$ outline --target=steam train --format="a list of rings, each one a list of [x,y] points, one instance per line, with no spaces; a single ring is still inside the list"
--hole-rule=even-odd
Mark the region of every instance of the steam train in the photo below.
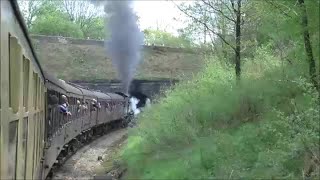
[[[121,126],[127,124],[129,116],[129,98],[123,94],[119,93],[102,93],[83,88],[56,78],[48,73],[44,72],[40,65],[34,50],[25,25],[16,1],[10,0],[0,0],[0,12],[1,24],[0,28],[1,38],[1,49],[0,53],[1,57],[0,72],[1,86],[0,91],[1,96],[0,101],[0,137],[1,141],[0,152],[0,179],[44,179],[50,174],[51,170],[55,167],[70,153],[74,152],[77,148],[94,136],[101,134],[114,126]],[[67,99],[69,111],[67,115],[61,112],[61,102]]]

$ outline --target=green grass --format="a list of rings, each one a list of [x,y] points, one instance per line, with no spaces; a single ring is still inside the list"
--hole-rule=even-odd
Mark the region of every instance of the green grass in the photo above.
[[[34,39],[35,48],[40,60],[41,65],[48,71],[65,80],[89,80],[104,79],[108,80],[117,79],[117,75],[115,70],[112,65],[111,59],[106,57],[105,48],[101,46],[95,45],[60,43],[55,43]],[[203,56],[198,52],[194,52],[185,50],[175,51],[165,49],[150,49],[152,48],[142,50],[143,57],[135,77],[137,79],[144,79],[148,80],[168,78],[173,79],[189,78],[192,74],[200,71],[204,63],[203,60]]]
[[[307,67],[304,63],[297,62],[293,65],[282,64],[277,57],[272,56],[267,49],[259,49],[256,54],[255,58],[259,58],[259,64],[253,63],[256,61],[248,59],[243,66],[243,76],[240,84],[236,85],[233,68],[222,65],[212,59],[207,64],[205,70],[197,75],[191,81],[181,83],[173,89],[166,92],[166,97],[161,99],[141,116],[138,128],[130,132],[128,143],[122,154],[128,166],[129,172],[129,178],[150,179],[202,179],[257,178],[272,178],[301,179],[309,168],[310,164],[315,165],[311,175],[319,177],[319,166],[311,160],[319,158],[319,112],[317,104],[316,92],[309,83],[305,80]]]

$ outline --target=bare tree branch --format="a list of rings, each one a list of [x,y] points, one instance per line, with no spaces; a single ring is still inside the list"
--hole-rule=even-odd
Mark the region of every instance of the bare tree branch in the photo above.
[[[38,0],[28,0],[30,1],[19,0],[18,3],[19,5],[25,20],[26,24],[28,28],[32,28],[31,27],[33,23],[33,22],[39,13],[39,9],[43,2]]]
[[[284,12],[282,8],[278,6],[271,1],[270,1],[266,0],[268,1],[264,1],[269,4],[280,11],[286,16],[290,18],[294,18],[288,14],[289,13]]]
[[[234,13],[235,12],[236,14],[237,10],[235,9],[234,0],[230,0],[230,2]]]
[[[186,12],[177,5],[174,3],[178,9],[186,15],[191,18],[195,21],[201,24],[207,28],[212,33],[218,36],[223,42],[229,46],[234,50],[236,49],[233,45],[228,42],[221,34],[216,32],[211,28],[207,25],[208,24],[204,22],[193,16]]]
[[[298,13],[297,12],[293,10],[289,7],[281,3],[273,1],[274,0],[266,0],[265,2],[269,4],[280,11],[281,13],[290,18],[294,18],[289,14],[289,12],[293,12],[297,17],[298,15]],[[282,6],[288,10],[285,10],[281,7],[279,6]],[[293,5],[296,6],[296,5],[297,4]]]
[[[87,30],[86,32],[86,27],[90,26],[90,25],[98,15],[97,7],[90,3],[90,2],[82,0],[77,1],[73,0],[63,0],[63,7],[65,11],[66,11],[68,15],[70,20],[78,24],[79,25],[81,30],[84,34],[86,37]]]
[[[206,2],[205,0],[202,0],[202,2],[214,10],[215,11],[220,13],[218,14],[220,14],[227,19],[235,23],[235,20],[234,19],[229,17],[223,13],[224,12],[214,7],[210,2]]]
[[[234,12],[229,6],[226,2],[225,0],[221,0],[221,4],[225,6],[232,15]]]

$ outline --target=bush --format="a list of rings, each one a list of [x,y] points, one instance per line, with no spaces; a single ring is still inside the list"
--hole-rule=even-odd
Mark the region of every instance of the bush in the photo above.
[[[53,13],[55,14],[51,14],[44,16],[42,16],[36,19],[31,29],[31,33],[36,34],[45,35],[60,36],[78,38],[83,38],[83,34],[79,26],[73,22],[69,20],[68,19],[67,21],[68,17],[62,13],[58,12]]]
[[[301,178],[309,167],[319,167],[314,165],[313,160],[319,158],[318,146],[320,129],[317,125],[319,117],[319,111],[315,91],[304,78],[306,65],[297,62],[293,65],[287,65],[279,64],[277,58],[270,55],[267,47],[257,50],[256,57],[267,63],[256,64],[249,60],[245,63],[241,84],[236,85],[233,70],[214,62],[208,62],[207,66],[204,71],[188,82],[181,83],[172,90],[166,91],[166,96],[141,116],[138,128],[130,132],[128,147],[124,148],[123,156],[129,167],[130,178],[157,179],[173,179],[216,178],[220,179],[235,178]],[[314,168],[309,175],[320,176]]]

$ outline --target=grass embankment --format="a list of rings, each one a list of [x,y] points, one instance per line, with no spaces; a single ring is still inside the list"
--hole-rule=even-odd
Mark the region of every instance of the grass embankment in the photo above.
[[[316,103],[316,93],[303,77],[308,77],[306,72],[308,68],[305,64],[296,62],[292,65],[283,64],[265,49],[259,49],[254,60],[247,60],[243,67],[241,84],[236,86],[233,68],[226,67],[216,62],[209,63],[203,72],[199,74],[191,80],[177,85],[174,90],[168,90],[166,98],[162,99],[149,110],[144,113],[140,119],[139,127],[130,133],[127,145],[123,153],[123,158],[127,161],[129,177],[147,179],[200,179],[215,178],[219,179],[238,178],[301,178],[307,175],[319,176],[319,117],[319,109]],[[260,64],[255,64],[257,59]]]
[[[94,80],[101,79],[110,80],[117,79],[117,75],[115,70],[112,65],[111,59],[107,57],[106,52],[104,47],[99,45],[63,43],[57,42],[40,41],[33,38],[36,51],[39,56],[40,62],[45,69],[63,79],[68,80]],[[163,47],[155,48],[150,47],[142,50],[142,57],[141,63],[137,71],[135,78],[138,79],[152,80],[169,78],[174,79],[180,79],[180,77],[189,77],[194,73],[199,72],[203,66],[203,55],[198,52],[194,52],[190,50],[186,49],[177,50]]]

